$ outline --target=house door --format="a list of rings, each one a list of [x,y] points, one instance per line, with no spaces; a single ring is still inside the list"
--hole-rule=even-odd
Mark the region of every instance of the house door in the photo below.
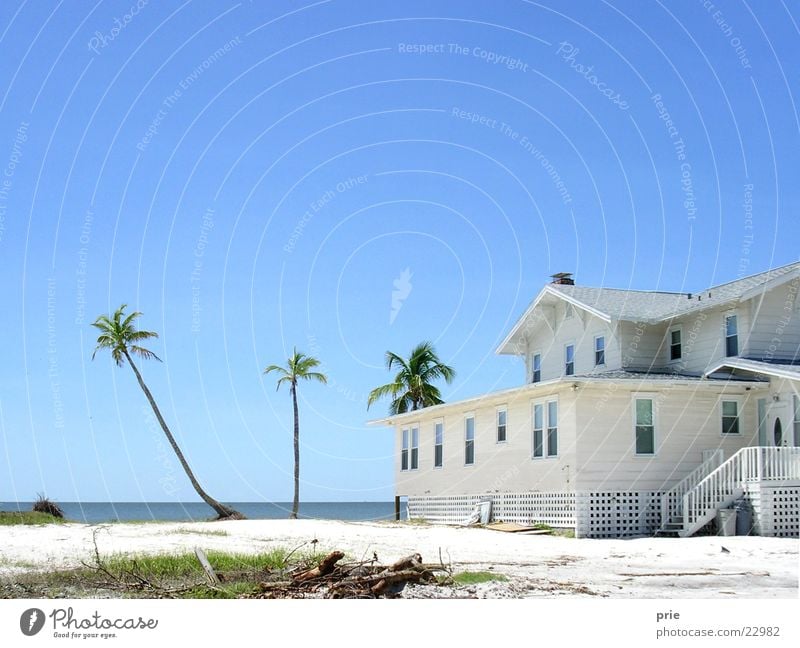
[[[767,441],[769,446],[779,447],[794,446],[793,433],[793,419],[791,409],[787,403],[782,400],[771,404],[767,423]]]

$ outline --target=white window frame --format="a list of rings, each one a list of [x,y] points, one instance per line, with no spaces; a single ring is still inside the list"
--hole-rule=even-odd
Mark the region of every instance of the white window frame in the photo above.
[[[475,411],[464,413],[463,421],[464,453],[464,466],[467,467],[474,466],[476,462],[475,447],[475,438],[477,434],[477,429]],[[472,462],[467,464],[467,443],[469,440],[467,437],[467,421],[472,418],[473,424],[472,453]]]
[[[742,426],[743,422],[742,412],[743,397],[735,395],[720,395],[718,405],[718,410],[719,438],[739,438],[743,436]],[[723,402],[735,402],[737,406],[737,414],[738,426],[737,424],[738,431],[734,433],[723,433]]]
[[[533,353],[531,357],[531,383],[534,384],[542,382],[542,354],[541,349]],[[534,380],[536,371],[535,360],[538,355],[539,361],[539,380]]]
[[[508,442],[508,410],[507,405],[501,405],[496,408],[495,415],[495,439],[497,444],[504,444]],[[505,413],[504,434],[505,439],[499,440],[499,432],[500,424],[499,419],[501,413]]]
[[[792,404],[794,412],[792,419],[793,423],[793,439],[795,447],[800,447],[800,396],[793,394],[792,400]]]
[[[444,452],[444,418],[440,418],[433,421],[433,445],[434,449],[433,460],[433,467],[435,470],[439,470],[443,468]],[[436,448],[441,446],[441,465],[436,465]],[[437,445],[437,439],[436,435],[437,431],[437,426],[441,426],[441,443]]]
[[[563,355],[562,354],[563,364],[563,376],[574,376],[576,367],[576,346],[574,342],[568,342],[564,344]],[[567,367],[568,363],[567,358],[567,349],[572,346],[572,373],[567,373]]]
[[[767,427],[768,413],[768,401],[766,397],[757,398],[756,405],[756,421],[757,425],[756,429],[756,433],[759,446],[768,446],[768,431]]]
[[[553,397],[545,399],[545,407],[546,423],[544,441],[544,447],[545,457],[549,459],[557,459],[559,456],[559,449],[560,409],[558,397]],[[555,434],[556,442],[556,452],[553,454],[550,453],[550,431],[552,428],[550,418],[550,403],[554,403],[556,408]]]
[[[737,310],[731,310],[723,313],[723,339],[724,343],[723,352],[723,357],[739,357],[741,349],[739,330],[739,315]],[[735,355],[728,355],[728,319],[735,316],[736,320],[736,344],[737,348]]]
[[[538,461],[546,458],[546,439],[545,437],[547,428],[546,423],[546,404],[544,400],[531,401],[531,451],[530,455],[532,460]],[[535,431],[540,428],[542,435],[542,440],[541,444],[542,452],[539,456],[535,455],[536,444],[535,437]],[[542,427],[536,429],[535,424],[536,419],[535,414],[536,407],[541,407],[542,411],[542,417],[541,419]]]
[[[658,394],[651,392],[635,392],[631,394],[631,418],[633,442],[633,457],[650,459],[658,456],[658,417],[657,398]],[[652,408],[653,448],[653,453],[638,453],[636,445],[637,411],[636,405],[636,400],[650,400],[652,404]]]
[[[607,349],[606,340],[606,336],[605,332],[594,335],[593,340],[593,345],[594,367],[606,367],[606,355]],[[603,340],[602,354],[603,352],[603,362],[599,363],[597,361],[597,353],[599,352],[597,348],[597,341],[601,339]]]
[[[400,465],[400,471],[405,472],[409,470],[410,462],[410,426],[406,427],[401,427],[401,442]],[[403,453],[405,453],[405,467],[403,467]]]
[[[420,456],[419,448],[420,442],[420,427],[419,423],[409,425],[410,435],[409,462],[409,471],[414,471],[419,470]],[[415,450],[416,452],[416,467],[414,464]],[[414,443],[415,431],[416,433],[416,446]]]
[[[682,325],[676,325],[668,328],[667,353],[667,362],[670,364],[674,364],[680,362],[683,358],[683,329]],[[673,332],[678,332],[680,337],[679,347],[680,355],[678,358],[672,358],[672,349],[673,345],[672,340],[672,336]]]

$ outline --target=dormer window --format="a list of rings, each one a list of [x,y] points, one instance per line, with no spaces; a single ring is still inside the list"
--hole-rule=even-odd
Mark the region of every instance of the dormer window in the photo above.
[[[680,327],[677,327],[670,330],[670,345],[669,350],[670,356],[670,361],[680,360],[682,356],[682,331]]]
[[[727,357],[737,356],[739,351],[738,348],[738,319],[736,314],[725,315],[725,353]]]
[[[599,335],[594,338],[595,366],[601,366],[605,365],[605,336]]]
[[[537,383],[541,381],[541,353],[535,353],[532,358],[532,368],[531,383]]]
[[[568,302],[567,302],[565,306],[565,313],[564,317],[565,319],[569,319],[573,317],[574,313],[574,308],[572,304]]]

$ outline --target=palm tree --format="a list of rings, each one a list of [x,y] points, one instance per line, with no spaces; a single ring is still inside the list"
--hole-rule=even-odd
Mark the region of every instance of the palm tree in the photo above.
[[[376,388],[370,392],[368,399],[368,408],[376,401],[387,396],[392,398],[389,409],[391,415],[403,413],[443,403],[439,390],[432,382],[442,377],[449,385],[455,377],[455,369],[442,363],[430,342],[422,342],[413,349],[408,360],[390,351],[386,352],[386,365],[389,370],[396,366],[400,368],[392,382]]]
[[[297,398],[297,386],[299,380],[315,380],[327,385],[327,377],[323,372],[311,371],[320,365],[320,361],[314,357],[306,355],[295,348],[291,357],[288,358],[286,366],[270,365],[264,371],[264,375],[275,371],[280,377],[277,382],[277,390],[284,383],[288,382],[293,405],[294,427],[294,488],[293,505],[290,519],[296,519],[299,511],[299,429],[299,418]]]
[[[152,395],[133,360],[132,354],[144,359],[153,359],[161,361],[156,354],[140,345],[142,341],[158,337],[158,333],[136,329],[135,320],[143,314],[138,311],[125,315],[124,311],[127,306],[123,304],[110,316],[100,315],[92,325],[101,331],[92,359],[100,349],[109,349],[117,366],[122,366],[127,360],[160,425],[196,492],[218,515],[218,519],[244,519],[243,515],[233,509],[222,504],[207,494],[200,485],[190,468],[183,454],[170,431]]]

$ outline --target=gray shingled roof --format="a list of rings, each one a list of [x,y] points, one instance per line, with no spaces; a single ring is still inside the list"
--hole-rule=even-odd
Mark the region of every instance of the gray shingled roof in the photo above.
[[[651,370],[642,369],[638,370],[630,369],[617,369],[576,375],[571,378],[580,379],[619,380],[637,380],[673,382],[678,380],[683,381],[723,380],[727,381],[734,380],[744,380],[751,383],[752,379],[735,376],[703,376],[699,374],[680,373],[667,371]]]
[[[724,369],[737,370],[769,375],[796,380],[800,380],[800,363],[796,362],[780,361],[775,362],[758,360],[743,358],[728,358],[716,367],[709,371],[708,375],[719,373]]]
[[[596,288],[574,285],[549,284],[549,287],[615,319],[646,321],[659,321],[738,300],[747,292],[781,276],[800,270],[800,262],[785,266],[720,285],[708,288],[689,297],[689,293],[678,293],[654,291],[645,291],[605,288]]]

